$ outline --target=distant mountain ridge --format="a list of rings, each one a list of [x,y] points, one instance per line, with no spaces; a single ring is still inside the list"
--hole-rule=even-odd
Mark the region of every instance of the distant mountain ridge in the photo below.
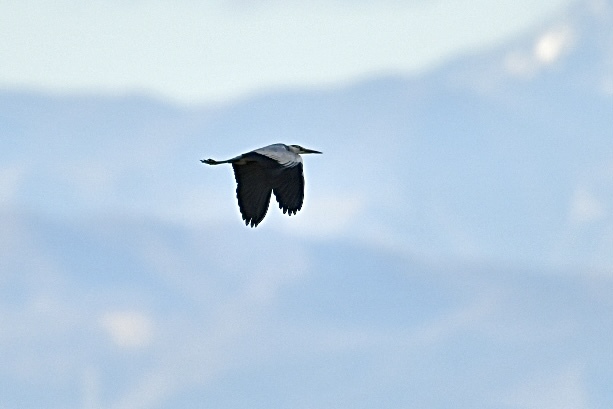
[[[607,209],[613,208],[610,190],[613,143],[611,75],[613,18],[611,1],[581,1],[552,21],[506,45],[456,60],[415,78],[381,77],[337,89],[313,91],[299,90],[263,94],[221,107],[187,109],[142,97],[40,96],[34,93],[0,92],[0,130],[5,136],[0,156],[16,188],[6,202],[66,215],[120,211],[152,213],[189,220],[215,220],[218,209],[206,189],[233,207],[232,178],[199,168],[197,160],[205,156],[229,156],[273,142],[302,143],[326,152],[321,161],[307,167],[307,208],[310,200],[336,203],[341,214],[343,196],[353,197],[347,222],[337,234],[372,238],[375,232],[409,250],[430,257],[497,259],[509,257],[545,265],[571,262],[601,266],[613,265],[613,255],[603,251],[612,244],[613,221]],[[229,221],[234,215],[231,208],[219,217]],[[202,204],[202,218],[198,213],[198,199]]]

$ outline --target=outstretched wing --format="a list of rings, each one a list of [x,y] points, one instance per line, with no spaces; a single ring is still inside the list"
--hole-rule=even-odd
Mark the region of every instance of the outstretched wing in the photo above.
[[[301,162],[294,166],[288,167],[283,167],[273,178],[273,190],[280,209],[282,209],[284,214],[287,212],[290,216],[294,214],[301,209],[303,203],[304,193],[304,185],[303,166]]]
[[[270,178],[266,169],[260,163],[253,161],[247,161],[242,164],[234,163],[232,164],[237,185],[236,192],[240,211],[245,224],[255,227],[263,220],[267,212],[272,190],[272,186]]]

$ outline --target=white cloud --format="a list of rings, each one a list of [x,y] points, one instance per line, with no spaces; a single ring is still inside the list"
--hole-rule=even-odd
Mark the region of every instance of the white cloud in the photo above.
[[[357,223],[360,215],[366,206],[366,202],[360,195],[353,193],[337,194],[320,195],[309,200],[308,203],[308,209],[296,217],[292,216],[291,218],[284,217],[282,221],[282,227],[289,232],[301,234],[308,236],[326,237],[328,238],[340,235],[346,232],[353,223]],[[274,198],[271,207],[277,207]]]
[[[146,347],[152,341],[153,333],[153,322],[148,316],[141,312],[135,311],[111,311],[103,314],[100,319],[100,324],[115,345],[121,348],[139,348]]]
[[[21,182],[25,173],[23,167],[19,166],[7,166],[0,168],[0,205],[11,205],[16,199]]]
[[[606,209],[603,203],[590,191],[584,188],[579,188],[575,190],[572,198],[570,208],[570,221],[577,224],[583,224],[595,222],[601,220],[606,214]]]
[[[465,330],[469,328],[473,328],[477,325],[493,315],[496,307],[496,302],[493,296],[488,294],[463,308],[458,309],[439,319],[429,323],[417,331],[415,336],[417,340],[427,345],[431,345],[436,342],[446,339],[461,330]]]
[[[588,396],[585,388],[582,371],[578,368],[572,367],[552,375],[544,375],[526,383],[507,395],[503,400],[507,407],[511,408],[532,409],[587,409],[589,406]]]
[[[437,317],[420,325],[410,328],[399,328],[387,331],[366,327],[353,327],[345,328],[341,327],[311,328],[307,331],[302,328],[297,329],[295,336],[310,345],[303,348],[318,346],[332,350],[342,350],[361,349],[375,346],[378,348],[402,346],[408,349],[432,348],[434,346],[443,344],[461,332],[474,330],[485,321],[491,318],[496,311],[496,300],[488,294],[462,307],[451,309]]]
[[[592,0],[587,3],[590,10],[594,16],[605,16],[610,13],[613,8],[608,0]]]
[[[100,403],[100,382],[99,375],[95,369],[91,368],[88,368],[84,370],[82,377],[82,409],[95,409],[101,407]]]
[[[514,76],[525,77],[529,77],[533,75],[535,71],[535,65],[530,55],[519,51],[514,51],[509,53],[505,56],[504,63],[504,67],[508,73]]]
[[[505,57],[504,64],[505,68],[509,74],[519,77],[530,78],[547,66],[553,65],[571,50],[576,40],[576,35],[572,27],[565,25],[555,27],[548,30],[536,38],[530,51],[526,51],[516,50],[511,52]]]
[[[60,176],[68,183],[74,186],[82,199],[92,203],[103,202],[114,196],[116,189],[116,182],[123,170],[118,163],[104,164],[100,162],[84,161],[74,161],[76,162],[63,164],[57,171]]]
[[[161,198],[155,205],[151,212],[157,215],[163,220],[184,225],[189,225],[211,223],[223,223],[228,222],[241,224],[241,220],[234,191],[235,185],[233,180],[224,180],[227,186],[222,186],[218,183],[213,186],[201,186],[191,189],[186,189],[185,193],[171,198]],[[148,201],[145,205],[152,205]],[[146,209],[144,213],[148,213]]]
[[[575,35],[569,26],[558,27],[547,32],[538,39],[535,44],[533,54],[540,63],[547,65],[554,63],[567,51],[571,48],[574,42]]]
[[[603,77],[601,83],[601,89],[603,93],[603,94],[611,96],[613,95],[613,74],[608,74]]]

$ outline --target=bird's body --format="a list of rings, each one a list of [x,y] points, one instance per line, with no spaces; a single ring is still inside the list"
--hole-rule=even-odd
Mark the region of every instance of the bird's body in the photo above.
[[[301,209],[303,203],[304,191],[303,163],[300,154],[320,152],[303,148],[297,145],[273,144],[238,156],[234,158],[222,161],[210,159],[200,161],[212,165],[228,163],[232,164],[237,184],[237,197],[240,211],[245,224],[255,227],[262,221],[267,212],[272,192],[283,212],[291,216]]]

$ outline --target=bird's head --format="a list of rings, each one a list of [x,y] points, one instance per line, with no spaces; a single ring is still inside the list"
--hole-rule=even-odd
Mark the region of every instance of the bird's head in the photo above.
[[[322,154],[322,152],[314,150],[303,148],[302,146],[298,145],[289,145],[290,150],[297,154]]]

